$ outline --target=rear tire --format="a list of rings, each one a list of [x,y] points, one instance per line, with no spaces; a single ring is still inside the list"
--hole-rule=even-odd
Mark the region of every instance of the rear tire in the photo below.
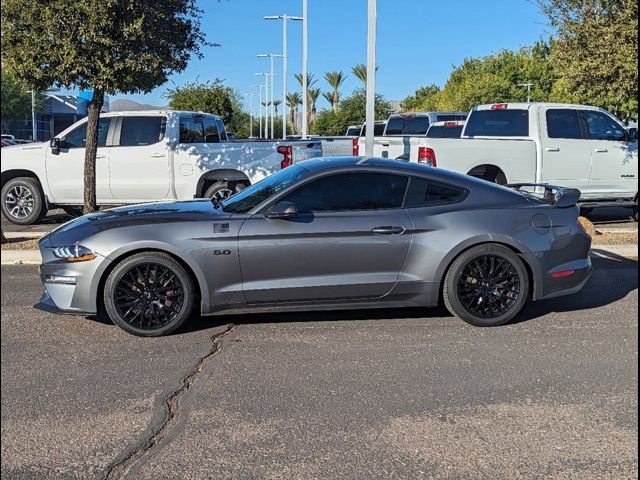
[[[144,337],[156,337],[169,334],[181,328],[188,320],[194,308],[195,300],[194,284],[192,278],[182,265],[169,255],[157,252],[143,252],[127,258],[118,263],[107,278],[104,289],[104,304],[107,315],[119,327],[131,334]]]
[[[218,201],[223,201],[235,194],[228,182],[222,181],[213,184],[207,188],[205,192],[204,197],[210,199],[214,199]]]
[[[487,244],[472,248],[461,254],[451,265],[444,280],[443,297],[447,309],[455,316],[476,327],[494,327],[503,325],[514,319],[523,309],[529,298],[530,283],[527,270],[522,260],[512,251],[504,246],[493,244]]]
[[[36,179],[28,177],[18,177],[10,180],[5,184],[1,191],[1,199],[2,203],[1,207],[2,213],[8,220],[17,225],[31,225],[38,222],[46,215],[47,211],[44,194],[40,185]]]

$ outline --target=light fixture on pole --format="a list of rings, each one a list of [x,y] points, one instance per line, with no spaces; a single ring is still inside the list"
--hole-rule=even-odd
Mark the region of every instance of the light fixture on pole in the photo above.
[[[303,83],[302,87],[303,91],[303,110],[302,133],[302,138],[308,138],[308,128],[309,130],[308,119],[309,100],[308,95],[308,0],[303,0],[303,67],[302,69]]]
[[[371,158],[374,154],[375,106],[376,72],[376,53],[377,31],[377,0],[368,0],[368,43],[367,66],[366,108],[366,127],[365,150],[365,155]]]
[[[287,104],[288,82],[288,20],[297,21],[303,21],[303,17],[290,16],[285,14],[278,16],[266,16],[264,20],[283,20],[283,52],[282,56],[283,60],[283,97],[282,95],[283,109],[282,119],[283,125],[283,140],[286,140],[287,136],[287,121],[288,117]]]
[[[276,74],[274,72],[274,58],[283,58],[283,55],[275,54],[262,54],[256,56],[259,58],[270,58],[270,74],[271,80],[270,103],[271,129],[271,135],[275,140],[275,106],[274,102],[275,78]]]
[[[531,95],[532,87],[536,84],[530,83],[524,83],[517,86],[522,87],[526,87],[528,92],[527,99],[527,103],[531,103]]]

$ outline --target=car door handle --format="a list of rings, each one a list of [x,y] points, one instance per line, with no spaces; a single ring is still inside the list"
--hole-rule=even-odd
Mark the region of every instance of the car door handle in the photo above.
[[[103,154],[98,154],[97,156],[96,154],[96,159],[103,159],[107,158],[107,156]]]
[[[164,153],[154,153],[150,156],[153,158],[165,158],[166,156],[166,154]]]
[[[549,152],[560,152],[560,148],[558,147],[549,147],[544,149],[546,150],[544,151]]]
[[[372,229],[372,233],[379,235],[400,235],[406,232],[405,228],[398,226],[383,226]]]
[[[609,150],[605,148],[598,148],[594,150],[596,151],[594,152],[599,153],[608,153]]]

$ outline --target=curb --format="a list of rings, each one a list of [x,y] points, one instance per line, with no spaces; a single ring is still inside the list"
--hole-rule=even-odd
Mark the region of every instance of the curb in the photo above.
[[[41,265],[41,256],[39,251],[35,250],[3,250],[1,256],[1,265]],[[592,247],[591,256],[596,257],[610,255],[632,259],[638,258],[638,244],[628,244],[626,245],[596,245]]]
[[[40,265],[42,261],[40,253],[38,250],[2,250],[1,257],[1,265]]]
[[[5,237],[8,239],[26,239],[26,240],[43,238],[42,237],[48,233],[42,232],[4,232]]]

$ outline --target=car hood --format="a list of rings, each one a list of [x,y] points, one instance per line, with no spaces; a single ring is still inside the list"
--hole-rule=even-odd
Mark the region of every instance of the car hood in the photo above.
[[[162,224],[187,222],[210,221],[228,218],[232,216],[217,209],[210,200],[193,200],[191,201],[157,203],[137,205],[115,208],[83,216],[66,223],[54,230],[42,239],[42,243],[47,243],[53,246],[64,246],[71,245],[95,234],[108,230],[139,225]]]

